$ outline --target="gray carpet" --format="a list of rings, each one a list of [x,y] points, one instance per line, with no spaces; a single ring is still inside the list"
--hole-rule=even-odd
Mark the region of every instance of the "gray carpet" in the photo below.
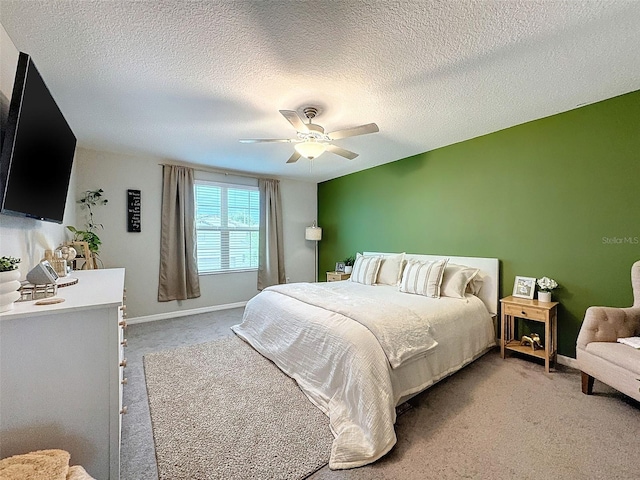
[[[247,478],[280,480],[303,479],[327,463],[333,437],[330,431],[327,417],[308,400],[294,381],[238,337],[232,336],[217,341],[145,355],[144,363],[159,475],[159,479],[242,479]]]
[[[495,350],[411,400],[413,408],[398,419],[396,427],[398,443],[390,453],[372,465],[347,471],[331,471],[326,466],[310,476],[311,480],[425,479],[490,478],[494,480],[505,479],[553,478],[562,480],[585,479],[636,479],[638,442],[640,435],[640,404],[595,380],[594,396],[584,396],[580,390],[580,373],[562,366],[548,375],[541,364],[515,356],[502,361]],[[150,352],[210,341],[231,334],[229,327],[240,322],[243,309],[235,309],[131,326],[126,333],[129,339],[127,375],[129,382],[123,394],[130,411],[123,419],[122,459],[121,480],[155,480],[157,476],[141,357]]]
[[[489,353],[410,401],[414,407],[398,419],[396,427],[398,442],[392,451],[376,463],[361,469],[339,472],[323,469],[311,476],[309,480],[430,479],[447,480],[462,479],[521,480],[548,479],[571,480],[585,479],[630,480],[639,478],[640,405],[597,381],[597,395],[587,396],[580,393],[580,372],[562,367],[549,374],[544,373],[544,366],[528,360],[514,357],[502,360],[497,350]]]
[[[124,397],[123,402],[128,408],[128,413],[122,418],[121,464],[120,475],[121,480],[158,480],[148,400],[143,367],[143,356],[149,353],[216,340],[233,334],[230,327],[241,322],[243,308],[234,309],[164,320],[129,326],[125,333],[128,340],[128,346],[125,353],[128,361],[125,372],[128,382],[124,387]]]

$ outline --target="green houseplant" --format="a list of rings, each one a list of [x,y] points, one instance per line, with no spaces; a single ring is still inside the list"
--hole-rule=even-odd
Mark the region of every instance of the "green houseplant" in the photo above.
[[[352,255],[347,257],[343,261],[345,265],[345,273],[351,273],[352,271],[353,266],[355,262],[355,256]]]
[[[95,222],[94,217],[94,208],[108,203],[108,199],[104,198],[104,193],[103,189],[85,191],[78,202],[83,210],[84,208],[87,211],[86,216],[85,230],[80,230],[72,226],[67,226],[68,230],[74,234],[73,241],[78,241],[87,242],[92,255],[97,258],[102,243],[96,232],[98,228],[104,228],[104,226]]]
[[[0,259],[0,272],[4,272],[16,270],[18,268],[18,264],[21,260],[20,259],[8,256],[2,256]]]

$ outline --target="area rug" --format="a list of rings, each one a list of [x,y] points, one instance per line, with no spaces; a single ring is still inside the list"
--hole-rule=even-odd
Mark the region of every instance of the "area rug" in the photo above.
[[[217,341],[144,355],[144,365],[158,469],[159,480],[199,479],[303,479],[328,463],[333,436],[330,431],[328,418],[308,400],[293,380],[235,335]]]

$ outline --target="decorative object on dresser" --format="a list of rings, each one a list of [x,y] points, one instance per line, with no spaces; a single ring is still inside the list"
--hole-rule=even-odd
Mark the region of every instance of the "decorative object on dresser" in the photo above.
[[[46,260],[51,266],[59,277],[63,277],[67,275],[67,263],[66,259],[62,258],[62,254],[57,248],[55,252],[53,250],[47,249],[45,253],[44,259],[40,261]]]
[[[72,246],[66,245],[62,245],[57,248],[53,252],[49,250],[45,251],[45,259],[49,261],[59,277],[65,277],[72,266],[77,255],[77,250]]]
[[[557,350],[556,340],[557,336],[557,308],[558,302],[540,302],[536,300],[525,299],[514,296],[510,296],[500,300],[501,306],[501,356],[504,360],[507,351],[517,352],[544,360],[546,373],[550,373],[550,361],[555,365]],[[516,338],[516,318],[544,323],[544,349],[537,350],[528,346]],[[529,335],[529,341],[533,345],[533,336]]]
[[[640,261],[636,261],[631,268],[631,277],[634,303],[632,307],[624,308],[596,306],[589,307],[586,311],[580,331],[577,338],[576,358],[578,366],[582,373],[582,392],[588,395],[592,393],[595,378],[640,402],[640,350],[618,341],[618,339],[640,336]]]
[[[19,291],[21,297],[16,301],[20,302],[38,300],[53,297],[57,294],[57,289],[58,287],[57,282],[52,284],[36,285],[25,281],[21,283]]]
[[[0,312],[4,312],[14,308],[14,302],[20,298],[20,294],[18,290],[20,287],[20,273],[18,270],[18,264],[21,260],[20,259],[8,256],[2,256],[0,259]]]
[[[61,245],[55,250],[60,252],[60,256],[65,260],[69,262],[74,260],[73,259],[77,256],[77,252],[74,247],[66,245]]]
[[[33,268],[28,272],[26,277],[27,281],[34,285],[42,285],[55,284],[57,279],[59,278],[58,274],[47,260],[45,260],[40,262]]]
[[[93,258],[88,242],[82,241],[73,241],[68,244],[76,253],[75,257],[69,261],[71,266],[72,270],[81,270],[79,269],[90,270],[98,267],[93,260]]]
[[[344,262],[337,262],[335,266],[335,272],[346,273],[345,270],[345,266]]]
[[[311,241],[315,242],[315,252],[314,275],[314,281],[317,282],[318,280],[318,243],[322,238],[322,227],[317,226],[315,219],[310,227],[306,227],[305,232],[305,239]]]
[[[548,277],[543,277],[537,280],[538,290],[538,300],[544,302],[551,302],[551,292],[558,287],[558,283],[554,280]]]
[[[82,464],[91,476],[101,480],[117,480],[119,476],[119,459],[121,416],[127,410],[121,405],[125,347],[123,309],[124,268],[74,272],[80,282],[58,290],[58,298],[65,298],[63,303],[39,306],[32,302],[18,302],[12,311],[2,314],[0,344],[0,377],[2,381],[0,392],[0,458],[54,446],[69,452],[75,463]]]
[[[68,276],[63,278],[58,278],[53,284],[35,285],[26,281],[21,282],[21,285],[19,291],[21,296],[18,302],[38,300],[45,299],[56,296],[59,288],[67,287],[78,283],[78,278]]]
[[[532,277],[528,277],[516,276],[515,278],[513,291],[512,296],[522,298],[533,299],[534,295],[536,282],[536,278]]]

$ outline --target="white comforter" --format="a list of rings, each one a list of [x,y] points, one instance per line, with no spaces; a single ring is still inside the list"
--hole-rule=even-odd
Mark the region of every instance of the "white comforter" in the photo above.
[[[471,296],[466,299],[441,298],[435,299],[398,292],[394,287],[366,286],[352,282],[333,282],[318,284],[295,284],[268,288],[247,303],[242,324],[233,327],[234,332],[244,339],[296,381],[312,402],[328,415],[334,437],[329,466],[333,469],[353,468],[373,462],[388,452],[396,442],[394,428],[396,403],[405,392],[394,391],[394,372],[389,358],[398,360],[398,370],[408,370],[413,363],[422,365],[448,345],[439,342],[434,324],[445,325],[461,320],[460,324],[480,322],[491,326],[490,316],[480,300]],[[384,348],[369,328],[350,317],[362,318],[362,312],[348,310],[350,304],[357,309],[372,302],[379,302],[387,318],[381,321],[367,320],[373,322],[378,337],[388,340],[395,336],[401,339],[401,352],[413,352],[409,356],[395,351],[392,342]],[[297,300],[303,290],[316,289],[311,299],[341,297],[345,300],[330,308],[329,302],[320,302],[321,306],[313,305],[314,300]],[[410,331],[402,333],[395,323],[398,319],[388,305],[402,305],[402,319]],[[457,369],[472,358],[454,358],[453,363]],[[419,379],[425,385],[432,383],[434,378]],[[455,341],[464,341],[464,331]],[[451,334],[446,334],[446,341],[451,342]],[[385,331],[385,322],[392,326]]]
[[[297,283],[270,287],[269,290],[291,297],[308,304],[341,314],[356,321],[367,328],[375,336],[384,352],[392,368],[396,368],[405,362],[425,353],[437,345],[430,332],[431,328],[426,318],[406,305],[406,295],[380,295],[381,290],[370,287],[365,289],[352,282],[341,284],[331,283]]]

